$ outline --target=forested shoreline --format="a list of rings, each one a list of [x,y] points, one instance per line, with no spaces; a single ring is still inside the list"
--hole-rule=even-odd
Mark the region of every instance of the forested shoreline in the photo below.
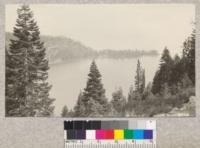
[[[78,95],[77,103],[73,109],[74,110],[68,110],[67,105],[64,106],[61,115],[63,117],[152,117],[161,114],[165,115],[171,111],[175,108],[180,109],[186,104],[190,102],[190,97],[195,95],[195,36],[194,31],[184,42],[183,45],[182,55],[180,56],[176,55],[172,58],[168,49],[165,47],[162,54],[160,61],[160,65],[155,75],[152,83],[145,84],[145,70],[139,60],[138,60],[135,78],[134,85],[130,86],[130,90],[127,98],[124,96],[122,87],[120,88],[114,92],[113,92],[111,101],[108,101],[105,95],[105,90],[101,81],[101,75],[94,60],[92,62],[88,76],[88,80],[85,89]],[[191,106],[193,105],[187,107],[188,116],[195,116],[195,106]]]
[[[151,57],[158,56],[159,53],[155,50],[151,50],[147,51],[134,49],[102,49],[98,51],[92,48],[85,45],[80,42],[70,38],[64,37],[59,37],[45,36],[41,35],[41,39],[44,43],[45,48],[46,46],[46,53],[47,61],[48,59],[50,65],[53,65],[66,63],[79,61],[87,59],[101,58],[122,59],[127,59],[136,58],[140,57],[147,56]],[[6,48],[9,48],[10,40],[16,40],[16,38],[12,33],[8,32],[6,32]]]
[[[181,110],[186,104],[190,104],[191,97],[195,96],[195,29],[188,38],[184,42],[182,46],[182,54],[173,57],[170,55],[170,51],[166,46],[163,50],[160,60],[160,64],[156,73],[152,81],[147,83],[145,77],[145,71],[139,58],[145,51],[132,51],[128,50],[122,53],[122,51],[114,51],[106,50],[101,53],[102,57],[115,58],[123,57],[124,58],[138,58],[137,63],[130,63],[137,66],[136,71],[129,71],[133,76],[133,80],[129,92],[126,96],[123,93],[123,88],[121,87],[114,91],[111,98],[107,98],[105,94],[106,91],[102,82],[103,76],[99,70],[94,57],[91,63],[85,88],[81,91],[77,98],[66,98],[66,104],[63,104],[62,117],[151,117],[172,112],[174,109]],[[25,117],[54,117],[54,102],[56,98],[52,98],[49,93],[52,86],[48,82],[49,59],[47,56],[47,49],[45,48],[45,44],[41,39],[39,27],[33,17],[33,13],[28,5],[23,5],[17,10],[18,16],[13,31],[13,35],[15,38],[10,39],[9,45],[5,48],[6,64],[6,75],[5,96],[6,116]],[[189,105],[186,109],[187,116],[195,116],[195,105]],[[68,109],[67,99],[76,99],[77,103],[72,109]],[[151,51],[147,54],[151,56],[156,54],[156,51]],[[133,53],[138,53],[135,57]]]

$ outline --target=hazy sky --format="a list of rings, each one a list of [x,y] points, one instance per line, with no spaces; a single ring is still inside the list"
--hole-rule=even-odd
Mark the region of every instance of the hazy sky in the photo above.
[[[194,26],[193,24],[195,16],[195,7],[191,4],[113,4],[115,5],[107,4],[86,4],[82,5],[78,4],[49,4],[37,5],[30,5],[30,6],[34,13],[34,18],[38,23],[42,35],[61,36],[65,36],[80,41],[84,44],[98,50],[103,49],[132,49],[151,50],[153,49],[161,51],[166,45],[173,54],[181,51],[181,46],[183,42],[191,33]],[[17,15],[16,11],[19,5],[6,5],[6,31],[12,31],[16,21]]]

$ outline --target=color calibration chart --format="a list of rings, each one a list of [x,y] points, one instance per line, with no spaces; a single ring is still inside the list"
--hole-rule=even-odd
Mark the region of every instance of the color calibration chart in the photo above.
[[[140,120],[136,122],[131,122],[127,120],[114,120],[116,121],[108,120],[94,120],[84,121],[78,120],[74,120],[72,121],[64,121],[64,136],[65,148],[156,148],[156,121],[152,120]]]

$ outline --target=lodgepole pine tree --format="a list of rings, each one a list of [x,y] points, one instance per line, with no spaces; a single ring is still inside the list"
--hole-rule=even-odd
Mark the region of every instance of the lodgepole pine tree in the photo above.
[[[91,65],[90,67],[90,71],[88,75],[88,79],[86,87],[84,90],[83,95],[83,100],[85,108],[85,116],[92,116],[90,115],[97,116],[102,116],[106,114],[108,109],[108,102],[106,97],[105,96],[105,88],[104,90],[103,85],[101,82],[101,75],[98,69],[94,60],[93,60]],[[95,113],[94,113],[92,108],[96,108]]]
[[[45,56],[45,52],[44,43],[40,39],[40,32],[36,22],[33,17],[33,14],[28,5],[23,5],[17,10],[18,16],[14,30],[13,34],[15,39],[10,40],[10,48],[6,50],[6,103],[6,116],[48,116],[52,115],[54,108],[52,104],[55,99],[49,98],[49,91],[52,87],[47,83],[48,73],[48,62]]]

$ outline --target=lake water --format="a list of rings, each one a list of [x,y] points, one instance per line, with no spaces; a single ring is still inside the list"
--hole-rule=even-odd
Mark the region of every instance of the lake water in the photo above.
[[[60,116],[63,105],[67,105],[69,109],[73,108],[76,103],[79,94],[81,90],[83,90],[86,86],[90,65],[92,61],[88,59],[86,60],[70,62],[62,64],[50,65],[49,76],[49,83],[53,86],[50,93],[50,96],[56,99],[54,103],[55,107],[55,115]],[[134,87],[134,78],[136,73],[136,69],[137,63],[138,58],[134,58],[130,59],[96,59],[96,63],[99,70],[102,76],[102,82],[106,91],[106,96],[109,100],[112,98],[112,94],[117,88],[121,87],[125,96],[127,96],[129,91],[130,86],[133,85]],[[156,71],[158,69],[160,56],[145,56],[139,58],[143,68],[145,68],[145,72],[146,84],[152,81]]]

